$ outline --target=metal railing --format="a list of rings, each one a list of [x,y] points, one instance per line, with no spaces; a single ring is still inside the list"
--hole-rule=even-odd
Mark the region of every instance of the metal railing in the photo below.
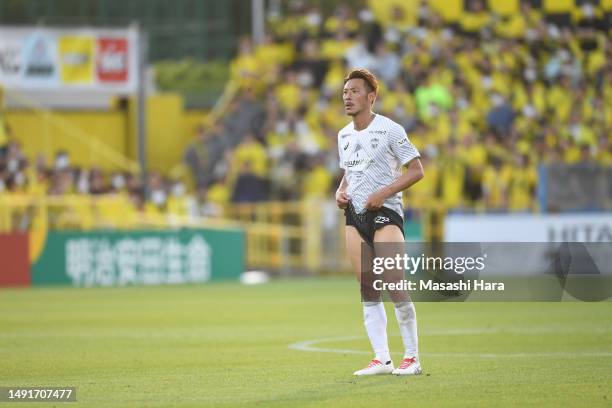
[[[328,201],[272,202],[253,204],[233,204],[223,208],[223,217],[199,217],[160,212],[140,211],[135,208],[126,195],[67,195],[59,196],[12,194],[0,194],[0,233],[14,231],[29,231],[39,233],[51,230],[82,230],[107,229],[120,230],[186,228],[239,228],[245,231],[247,269],[273,270],[281,274],[311,272],[320,273],[349,271],[349,266],[345,251],[344,224],[343,213],[335,207],[335,203]],[[420,218],[423,224],[424,240],[435,240],[442,237],[444,209],[438,205],[420,210]]]

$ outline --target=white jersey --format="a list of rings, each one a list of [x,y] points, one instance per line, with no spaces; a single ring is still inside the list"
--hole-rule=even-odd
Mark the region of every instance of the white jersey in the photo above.
[[[410,142],[404,129],[401,125],[382,115],[377,114],[365,130],[356,131],[352,122],[345,126],[338,134],[338,146],[340,162],[340,167],[345,170],[345,177],[348,186],[347,193],[355,209],[359,213],[365,212],[365,205],[369,195],[393,183],[401,174],[402,166],[420,155],[415,146]],[[402,202],[402,191],[385,199],[384,206],[393,210],[403,217]]]

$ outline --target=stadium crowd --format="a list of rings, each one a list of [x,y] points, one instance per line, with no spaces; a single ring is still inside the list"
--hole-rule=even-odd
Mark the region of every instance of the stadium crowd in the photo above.
[[[486,10],[484,1],[471,1],[458,24],[448,25],[423,0],[416,11],[402,8],[400,1],[368,2],[371,7],[356,11],[341,5],[334,14],[325,17],[318,8],[299,1],[292,1],[288,15],[270,17],[268,34],[263,44],[256,47],[245,37],[232,64],[232,78],[240,84],[243,94],[223,120],[201,134],[186,156],[200,186],[217,188],[217,179],[230,186],[239,186],[238,194],[224,194],[236,201],[284,200],[329,196],[338,179],[336,131],[350,120],[344,114],[340,95],[345,74],[352,67],[366,67],[377,74],[383,85],[374,109],[405,126],[413,143],[421,150],[427,176],[408,193],[410,204],[418,207],[437,200],[450,209],[536,210],[537,168],[539,164],[594,162],[609,166],[612,162],[612,44],[607,37],[610,28],[602,22],[600,9],[584,1],[569,21],[548,19],[529,1],[520,2],[520,12],[502,18]]]
[[[419,208],[435,202],[454,210],[536,211],[537,168],[541,164],[594,162],[604,165],[612,164],[612,46],[609,39],[610,27],[603,22],[601,9],[584,0],[568,20],[549,18],[531,1],[520,1],[520,11],[503,17],[490,12],[482,0],[470,1],[459,22],[449,24],[424,0],[415,9],[393,0],[376,0],[359,10],[342,5],[329,15],[303,1],[292,1],[284,12],[272,10],[268,17],[268,32],[262,44],[255,46],[250,38],[243,38],[231,67],[232,79],[240,88],[223,117],[198,128],[193,143],[185,150],[184,163],[193,174],[194,198],[187,193],[187,184],[153,172],[144,182],[138,175],[122,173],[104,174],[98,169],[74,169],[66,152],[59,152],[51,166],[40,159],[29,166],[17,143],[6,141],[0,153],[0,191],[38,190],[53,194],[72,192],[95,194],[124,192],[138,208],[154,212],[167,209],[214,216],[226,203],[330,198],[339,180],[337,133],[348,121],[341,102],[342,80],[351,67],[367,67],[380,78],[381,89],[373,111],[389,116],[405,127],[412,142],[420,149],[427,177],[407,192],[408,206]],[[172,205],[173,198],[182,200],[180,205]]]

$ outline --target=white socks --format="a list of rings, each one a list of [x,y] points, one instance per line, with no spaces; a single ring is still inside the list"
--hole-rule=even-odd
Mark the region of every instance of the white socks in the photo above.
[[[364,324],[372,347],[376,355],[376,358],[383,364],[391,360],[389,349],[386,329],[387,323],[387,318],[383,302],[363,302]]]
[[[404,358],[409,357],[416,357],[418,360],[418,343],[417,328],[416,313],[414,305],[412,301],[408,301],[395,304],[395,312],[403,342],[405,350]]]
[[[383,302],[363,302],[364,322],[371,345],[376,355],[376,358],[384,364],[391,359],[389,349],[386,329],[387,323],[387,318]],[[418,360],[418,341],[416,312],[413,302],[408,301],[395,304],[395,313],[398,323],[405,351],[404,358],[409,357],[416,357]]]

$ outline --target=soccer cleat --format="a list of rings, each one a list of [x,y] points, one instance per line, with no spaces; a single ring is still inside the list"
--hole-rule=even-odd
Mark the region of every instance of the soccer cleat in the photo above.
[[[389,374],[393,372],[394,368],[392,361],[389,361],[384,364],[377,359],[373,359],[366,368],[353,372],[357,376],[372,375]]]
[[[422,369],[421,368],[420,363],[416,357],[407,357],[409,358],[404,358],[400,366],[392,371],[392,374],[397,375],[418,375],[422,373]]]

